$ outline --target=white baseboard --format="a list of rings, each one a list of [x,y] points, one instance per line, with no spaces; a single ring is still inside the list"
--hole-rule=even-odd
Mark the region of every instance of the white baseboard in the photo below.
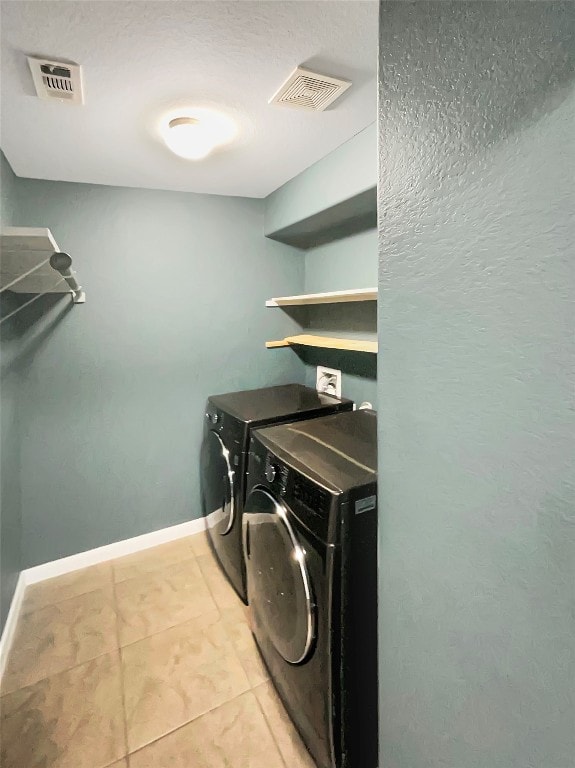
[[[23,600],[26,587],[32,584],[139,551],[205,531],[205,518],[195,520],[172,526],[152,532],[46,563],[25,570],[20,573],[7,618],[0,639],[0,677],[1,679],[15,631]]]
[[[200,519],[187,522],[100,547],[33,567],[24,571],[26,585],[35,583],[103,562],[188,536],[199,533],[205,529],[205,518]]]
[[[10,649],[14,636],[23,600],[26,584],[25,572],[21,572],[18,579],[4,627],[0,639],[0,678],[2,677]]]
[[[205,531],[205,518],[198,519],[107,545],[26,569],[20,573],[12,599],[9,611],[0,639],[0,678],[2,677],[15,632],[26,588],[29,585],[93,565]]]

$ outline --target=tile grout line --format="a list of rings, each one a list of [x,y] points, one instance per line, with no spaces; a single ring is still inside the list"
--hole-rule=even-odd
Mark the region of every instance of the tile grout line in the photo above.
[[[105,651],[92,658],[86,660],[40,678],[33,682],[2,693],[0,695],[0,699],[1,699],[14,693],[25,690],[53,677],[72,671],[80,667],[91,663],[105,656],[112,654],[120,649],[117,648]]]
[[[228,630],[224,620],[224,630],[233,647],[247,678],[250,685],[250,690],[255,690],[256,687],[266,682],[269,678],[262,680],[256,684],[252,684],[249,673],[248,662],[244,663],[243,659],[235,646],[233,639],[230,635],[231,630]],[[255,652],[261,658],[255,639],[248,625]],[[248,608],[243,603],[242,602],[242,608]]]
[[[126,582],[115,582],[113,564],[114,560],[110,560],[111,572],[111,588],[113,597],[116,628],[116,635],[117,649],[121,658],[123,649],[130,647],[149,638],[178,627],[190,621],[194,621],[207,614],[217,612],[221,620],[223,616],[223,612],[227,609],[222,609],[215,600],[214,595],[198,563],[200,574],[215,605],[215,609],[198,614],[198,615],[146,635],[125,645],[121,645],[118,619],[119,609],[116,590],[116,586]],[[29,688],[51,677],[67,672],[94,661],[112,652],[110,649],[92,657],[42,677],[35,681],[8,691],[0,691],[0,699],[17,691]],[[106,584],[69,598],[65,598],[57,603],[51,603],[29,612],[34,613],[44,609],[67,601],[85,596],[106,589]],[[224,631],[245,674],[249,685],[251,685],[246,669],[229,636],[228,631],[224,624]],[[160,574],[162,569],[157,569],[154,573]],[[239,605],[243,606],[241,600],[237,598]],[[141,577],[133,577],[136,579]]]
[[[256,686],[261,684],[266,681],[261,681],[255,685],[252,685],[250,678],[247,664],[243,660],[235,646],[233,639],[230,635],[231,630],[229,630],[223,618],[224,610],[234,610],[233,608],[225,609],[220,608],[216,601],[208,581],[205,576],[198,561],[199,568],[205,583],[217,607],[223,622],[224,630],[228,639],[231,644],[237,659],[238,659],[250,686],[250,690],[254,690]],[[235,592],[232,586],[228,584],[229,588],[237,599],[239,607],[245,610],[247,607]],[[255,645],[255,639],[252,637],[256,651],[259,655],[259,651]],[[219,571],[219,567],[216,562],[215,566]],[[213,561],[214,558],[213,553],[210,553]]]
[[[21,611],[21,615],[25,615],[39,612],[41,610],[61,604],[65,602],[85,596],[101,590],[105,589],[107,585],[101,585],[93,589],[89,589],[83,592],[51,602],[39,606],[30,610],[24,610],[25,603],[23,603],[23,610]],[[35,586],[35,584],[27,585],[27,589],[30,586]],[[39,584],[43,582],[38,582]]]
[[[138,579],[152,577],[164,571],[169,568],[176,567],[193,560],[199,565],[197,562],[197,557],[192,550],[190,556],[183,559],[158,568],[147,571],[136,576],[132,576],[125,579],[114,580],[114,584],[123,584]],[[110,563],[114,563],[118,559],[110,560]],[[133,555],[129,555],[126,557],[130,557]],[[138,552],[133,554],[139,554]]]
[[[148,638],[186,623],[197,619],[202,616],[215,611],[211,610],[212,611],[204,611],[196,615],[175,623],[156,631],[148,633],[142,637],[119,646],[120,648],[125,648],[131,646]],[[113,583],[114,598],[119,612],[120,613],[117,596],[116,589],[119,585],[124,584],[130,581],[146,578],[150,576],[158,576],[166,569],[158,569],[145,575],[136,577]],[[216,607],[215,610],[220,610],[212,596],[213,603]],[[198,568],[200,571],[200,576],[204,577],[198,564]],[[183,562],[188,562],[188,560],[184,560]],[[177,563],[173,565],[178,565],[181,563]]]
[[[286,768],[290,768],[290,767],[284,757],[278,741],[276,738],[275,732],[257,695],[255,692],[255,688],[266,685],[271,684],[270,680],[260,683],[252,689],[254,692],[254,696],[270,733],[273,741],[276,746],[278,753],[283,764]]]
[[[201,713],[136,749],[128,753],[128,757],[141,751],[169,736],[199,719],[248,693],[252,693],[257,703],[257,697],[253,694],[254,686],[251,685],[247,672],[231,638],[228,629],[223,621],[223,614],[224,610],[218,605],[213,592],[199,564],[199,556],[194,553],[197,561],[199,571],[202,578],[215,606],[225,634],[228,643],[240,667],[244,673],[248,684],[248,688],[232,697]],[[155,633],[122,647],[124,648],[173,628],[173,626]],[[213,613],[216,611],[209,611],[198,616],[175,625],[174,627],[179,626],[209,613]],[[283,758],[280,752],[280,757],[283,763]],[[239,604],[243,605],[238,597]]]
[[[191,621],[195,621],[201,617],[209,614],[217,612],[221,620],[223,609],[220,608],[215,600],[207,582],[200,568],[200,573],[203,579],[215,605],[215,609],[198,614],[198,615],[148,634],[144,636],[123,645],[121,644],[119,634],[118,619],[119,609],[116,592],[116,586],[126,582],[119,582],[117,583],[113,581],[113,566],[112,568],[112,590],[116,621],[117,650],[121,653],[124,648],[127,648],[169,630],[173,629]],[[95,656],[63,669],[40,678],[38,680],[5,693],[0,693],[0,698],[5,695],[30,687],[48,678],[74,669],[78,667],[96,660],[112,652],[109,650],[98,654]],[[106,590],[105,585],[70,598],[66,598],[58,603],[60,603],[90,594],[97,591]],[[56,604],[52,603],[29,613],[33,613]],[[153,573],[161,573],[161,568]],[[240,658],[239,660],[243,670],[244,668]],[[230,639],[226,630],[226,637]],[[113,561],[109,561],[111,565]],[[141,577],[133,577],[136,579]]]
[[[234,644],[233,639],[230,635],[230,631],[226,625],[223,616],[225,609],[220,608],[215,599],[214,594],[210,587],[208,580],[205,577],[200,565],[198,564],[201,575],[212,598],[217,607],[226,637],[231,645],[237,660],[239,661],[240,666],[243,670],[250,687],[249,690],[253,690],[254,686],[252,686],[249,676],[247,667],[244,663]],[[240,598],[234,594],[237,598],[240,606],[245,607]],[[229,585],[231,590],[234,589]],[[229,610],[233,610],[231,607]]]
[[[141,746],[129,753],[129,755],[134,755],[164,739],[204,717],[249,693],[253,693],[253,689],[250,688],[210,708],[183,723]],[[253,694],[253,695],[257,702],[257,697]]]
[[[55,600],[28,611],[24,611],[26,593],[30,588],[39,585],[45,585],[50,581],[59,579],[69,574],[65,573],[60,575],[25,585],[22,608],[19,614],[33,613],[48,607],[56,605],[80,597],[90,594],[101,589],[106,588],[104,584],[69,597]],[[120,580],[116,582],[114,578],[114,572],[113,563],[117,560],[151,551],[157,547],[151,547],[146,549],[135,552],[119,557],[114,557],[86,567],[70,573],[74,573],[78,574],[85,570],[107,564],[112,565],[112,581],[114,585],[127,582],[138,578],[142,578],[142,575]],[[197,561],[198,557],[191,548],[191,556],[182,560],[171,564],[169,567],[175,566],[193,559]],[[162,567],[145,573],[143,577],[151,576],[164,570]],[[166,542],[157,546],[163,546],[174,542]],[[181,541],[184,537],[173,541]]]
[[[210,586],[209,582],[204,573],[199,561],[199,558],[197,558],[198,562],[198,568],[203,581],[210,595],[212,600],[216,606],[221,618],[222,611],[215,597],[215,594]]]
[[[112,590],[114,603],[115,623],[116,638],[119,661],[119,671],[122,715],[125,745],[125,755],[126,763],[128,768],[130,763],[129,756],[128,728],[127,719],[125,685],[122,648],[120,642],[119,617],[119,608],[117,599],[115,577],[112,561],[110,565],[111,570],[112,586]]]
[[[48,679],[73,670],[79,667],[93,662],[105,656],[110,654],[119,648],[106,650],[94,656],[60,670],[51,673],[39,678],[39,679],[27,684],[8,691],[0,691],[0,700],[4,697],[17,692],[34,686]],[[105,587],[100,587],[95,590],[91,590],[76,597],[82,597],[96,591],[105,590]],[[115,598],[114,600],[114,611],[116,618],[116,626],[117,624],[117,617],[115,609]],[[67,598],[59,602],[61,603],[69,599],[75,598]],[[51,607],[56,604],[51,604],[43,607]]]
[[[221,613],[217,607],[215,610],[206,611],[177,623],[156,631],[150,633],[140,638],[119,646],[120,650],[127,648],[163,633],[181,626],[186,623],[195,621],[212,613]]]
[[[35,681],[0,695],[8,695],[17,691],[33,687],[45,680],[69,672],[117,652],[119,663],[119,680],[125,744],[123,754],[111,762],[109,766],[115,765],[116,762],[125,760],[128,768],[131,762],[130,755],[137,752],[205,715],[252,691],[254,687],[250,681],[246,669],[230,635],[230,630],[223,624],[224,633],[230,648],[246,678],[247,688],[233,696],[147,744],[131,752],[129,747],[126,702],[126,691],[123,661],[123,648],[134,644],[160,633],[194,620],[207,613],[217,613],[220,621],[226,609],[220,608],[206,577],[199,564],[200,556],[190,549],[190,556],[180,561],[170,564],[167,568],[174,567],[195,560],[199,574],[214,604],[213,610],[200,613],[196,616],[163,629],[127,644],[123,647],[120,638],[120,615],[118,599],[118,584],[151,576],[159,576],[165,572],[166,568],[161,568],[118,582],[115,579],[114,563],[117,558],[112,558],[101,563],[107,565],[108,580],[92,589],[88,589],[68,597],[41,605],[26,612],[32,614],[74,600],[79,600],[97,592],[102,592],[111,596],[114,613],[114,622],[116,643],[115,648],[111,648],[73,665],[46,675]],[[61,578],[57,575],[54,579]]]
[[[275,745],[281,761],[285,768],[289,768],[281,750],[273,729],[259,700],[255,693],[255,689],[260,686],[269,683],[269,680],[259,682],[257,685],[252,685],[246,668],[234,645],[233,641],[230,637],[228,629],[224,622],[224,630],[228,639],[231,644],[235,654],[245,674],[250,686],[249,690],[252,694],[256,701],[258,708],[262,714],[265,723],[270,733],[272,740]],[[198,561],[198,564],[202,575],[214,602],[216,602],[208,581],[205,577]],[[238,596],[238,602],[242,607],[246,607]],[[221,617],[222,615],[222,610],[217,606]],[[256,640],[252,637],[254,644]],[[256,652],[259,653],[259,651],[256,647]],[[229,589],[233,589],[231,585]]]
[[[212,593],[200,569],[200,574],[213,601],[215,608],[207,611],[203,611],[195,616],[193,616],[161,629],[153,632],[151,632],[142,637],[119,646],[120,649],[127,648],[157,635],[175,628],[192,621],[196,621],[198,619],[211,613],[218,613],[221,619],[221,615],[222,611],[213,597]],[[118,584],[114,584],[114,595],[115,593],[115,588]],[[117,582],[121,584],[126,582]]]
[[[123,665],[121,665],[122,686],[123,691],[124,720],[126,727],[126,744],[128,751],[126,757],[129,768],[130,756],[137,753],[174,733],[198,719],[216,710],[220,707],[252,691],[252,687],[246,671],[223,620],[223,610],[219,605],[199,563],[199,556],[192,551],[193,558],[196,562],[200,576],[215,606],[215,610],[211,610],[148,635],[125,645],[119,647],[121,658],[123,649],[174,628],[195,620],[204,615],[217,612],[219,619],[222,623],[226,638],[235,657],[246,678],[248,688],[240,693],[199,714],[182,724],[134,750],[130,751],[127,733],[127,715],[125,709]],[[125,582],[114,582],[114,596],[117,585]],[[119,641],[119,628],[118,630],[118,643]]]

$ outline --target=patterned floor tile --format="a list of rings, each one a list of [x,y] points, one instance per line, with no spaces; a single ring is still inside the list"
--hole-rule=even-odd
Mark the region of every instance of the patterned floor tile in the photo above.
[[[195,559],[185,561],[145,576],[121,582],[115,586],[118,609],[120,641],[123,646],[206,613],[216,610],[216,606]]]
[[[198,556],[197,560],[203,575],[207,583],[211,593],[219,609],[235,608],[242,605],[242,602],[222,572],[213,555],[211,554]]]
[[[164,735],[249,689],[249,682],[221,621],[219,613],[215,611],[147,638],[122,649],[122,654],[129,749],[133,751]]]
[[[118,582],[143,576],[166,568],[194,557],[191,541],[191,537],[185,537],[154,547],[143,550],[112,561],[114,580]]]
[[[256,687],[254,692],[261,706],[285,762],[289,768],[315,768],[315,763],[306,748],[292,723],[271,682],[268,681]]]
[[[194,535],[190,538],[190,542],[193,550],[196,556],[208,555],[212,554],[207,532],[205,531]]]
[[[251,686],[254,687],[267,680],[269,675],[261,657],[248,623],[248,607],[242,605],[221,611],[223,621],[229,636],[241,661]]]
[[[45,679],[33,685],[3,696],[1,700],[1,768],[105,768],[124,755],[126,751],[118,652],[114,652],[74,668]]]
[[[110,562],[105,562],[33,584],[26,588],[22,612],[24,613],[101,588],[105,588],[111,584],[112,572]]]
[[[130,768],[157,768],[161,767],[180,768],[264,768],[284,768],[283,762],[265,719],[252,692],[248,692],[221,706],[136,753],[130,756]]]
[[[98,589],[25,614],[20,617],[0,689],[5,693],[32,684],[44,678],[73,667],[117,648],[117,629],[112,587]]]

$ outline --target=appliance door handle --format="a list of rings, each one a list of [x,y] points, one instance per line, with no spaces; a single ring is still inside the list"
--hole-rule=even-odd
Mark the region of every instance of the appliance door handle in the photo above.
[[[250,539],[250,532],[249,521],[246,520],[244,524],[243,533],[243,539],[244,553],[246,560],[251,560]]]
[[[225,531],[223,531],[221,535],[226,535],[231,529],[234,523],[235,517],[235,505],[234,482],[234,478],[235,474],[231,467],[229,457],[229,452],[219,435],[214,431],[211,432],[218,442],[220,447],[222,456],[225,462],[230,491],[230,507],[229,522]],[[224,509],[225,502],[225,498],[221,508]]]

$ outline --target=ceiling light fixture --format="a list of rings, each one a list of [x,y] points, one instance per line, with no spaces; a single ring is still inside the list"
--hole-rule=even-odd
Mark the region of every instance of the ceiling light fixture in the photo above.
[[[193,160],[200,160],[205,158],[217,147],[229,143],[237,135],[237,126],[231,118],[211,110],[198,108],[176,117],[172,117],[165,122],[162,132],[163,139],[170,150],[182,158]]]

